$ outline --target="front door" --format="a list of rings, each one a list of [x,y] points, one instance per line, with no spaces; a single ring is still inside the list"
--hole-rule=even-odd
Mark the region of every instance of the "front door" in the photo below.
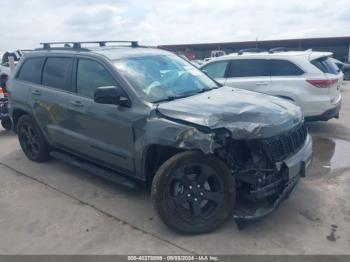
[[[220,60],[208,64],[204,66],[201,70],[217,81],[222,84],[225,84],[226,78],[225,80],[225,75],[227,71],[227,68],[229,64],[229,60]]]
[[[69,108],[69,117],[71,136],[78,141],[78,148],[71,148],[81,154],[81,153],[91,159],[99,162],[125,173],[133,174],[133,130],[131,125],[133,116],[131,108],[122,106],[101,104],[95,103],[93,99],[96,87],[107,86],[117,86],[118,84],[103,64],[91,59],[80,58],[77,60],[76,73],[76,93],[70,95],[68,100]]]

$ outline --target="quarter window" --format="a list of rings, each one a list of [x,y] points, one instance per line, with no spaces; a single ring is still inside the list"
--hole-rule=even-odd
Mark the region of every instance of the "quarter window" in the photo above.
[[[334,74],[338,74],[339,72],[339,68],[335,65],[334,61],[333,63],[329,57],[322,57],[318,59],[316,59],[311,61],[311,63],[324,73]]]
[[[284,60],[271,60],[271,76],[295,76],[302,75],[304,72],[298,67],[294,64],[288,61]]]
[[[41,75],[42,69],[44,62],[45,58],[30,58],[26,60],[25,60],[23,65],[20,70],[18,77],[18,79],[26,81],[37,84],[40,84],[41,80]]]
[[[90,98],[94,99],[94,94],[97,87],[108,86],[116,86],[116,82],[105,68],[100,64],[94,61],[86,59],[79,59],[77,71],[77,94]]]
[[[232,60],[231,63],[229,72],[228,77],[254,77],[265,76],[269,76],[269,72],[268,67],[267,60],[263,59],[243,59],[239,60]]]
[[[209,76],[215,79],[218,78],[223,78],[225,75],[226,70],[228,63],[228,61],[222,61],[218,62],[214,62],[207,65],[202,68],[202,71],[206,72]]]
[[[63,90],[70,91],[71,91],[70,77],[72,68],[73,59],[71,58],[67,58],[63,57],[65,58],[48,58],[45,64],[43,74],[43,85]]]

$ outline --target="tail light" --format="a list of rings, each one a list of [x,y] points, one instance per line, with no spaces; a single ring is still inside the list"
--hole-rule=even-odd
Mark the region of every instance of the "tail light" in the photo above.
[[[332,86],[332,85],[337,83],[338,81],[338,79],[326,79],[324,80],[306,80],[307,82],[316,87],[321,88],[328,88]]]

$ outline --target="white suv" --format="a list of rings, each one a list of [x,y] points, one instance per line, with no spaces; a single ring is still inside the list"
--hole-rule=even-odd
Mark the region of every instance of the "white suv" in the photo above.
[[[341,98],[340,89],[343,79],[343,75],[335,64],[329,59],[333,53],[323,52],[315,52],[311,50],[303,51],[283,51],[271,50],[268,52],[241,52],[219,57],[201,66],[202,70],[222,84],[229,86],[240,88],[272,95],[291,100],[301,107],[307,120],[328,120],[334,117],[338,118],[341,105]]]

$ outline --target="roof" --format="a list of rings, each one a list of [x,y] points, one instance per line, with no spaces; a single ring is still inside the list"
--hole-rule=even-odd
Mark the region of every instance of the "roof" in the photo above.
[[[309,50],[301,51],[286,51],[273,53],[267,52],[248,52],[240,54],[238,53],[233,53],[226,55],[227,56],[226,57],[239,56],[239,57],[244,56],[249,56],[247,57],[255,56],[259,57],[260,56],[279,57],[284,56],[308,56],[312,59],[316,57],[327,56],[331,56],[332,54],[332,52],[326,52],[312,51],[310,48]],[[224,55],[220,57],[225,57]]]
[[[44,47],[35,50],[35,54],[39,55],[42,53],[46,54],[50,52],[57,54],[76,53],[80,53],[97,54],[102,55],[112,60],[118,59],[123,57],[140,56],[151,55],[168,54],[168,52],[157,48],[148,47],[144,46],[140,46],[137,41],[122,41],[118,40],[108,41],[102,40],[104,41],[96,41],[74,42],[45,42],[40,44]]]
[[[303,51],[287,51],[273,53],[267,52],[253,52],[237,53],[233,53],[226,55],[210,59],[207,63],[204,63],[201,67],[213,61],[217,61],[230,59],[235,58],[239,59],[239,58],[243,59],[258,58],[262,59],[263,58],[271,58],[280,59],[284,57],[304,57],[309,60],[312,60],[317,59],[321,57],[325,57],[332,56],[333,53],[329,52],[325,52],[313,51],[310,48],[309,50]]]
[[[125,57],[139,56],[156,55],[162,55],[169,54],[169,52],[161,49],[149,47],[141,47],[119,46],[108,46],[104,47],[97,47],[75,48],[61,48],[39,49],[35,50],[32,54],[37,54],[37,55],[50,53],[61,54],[73,53],[78,54],[85,53],[89,54],[89,53],[102,55],[106,57],[111,60],[119,59]]]
[[[107,57],[112,60],[118,59],[126,57],[141,56],[157,55],[161,55],[170,54],[168,53],[170,52],[155,48],[141,47],[136,48],[124,47],[104,47],[102,48],[91,48],[90,50],[95,53],[103,55]]]

